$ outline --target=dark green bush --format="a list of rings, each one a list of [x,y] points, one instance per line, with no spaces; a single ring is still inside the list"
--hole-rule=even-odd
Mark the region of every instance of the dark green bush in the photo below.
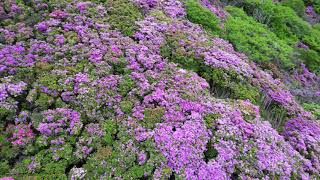
[[[9,173],[10,167],[8,163],[8,161],[2,161],[4,162],[0,162],[0,175],[5,175]]]
[[[188,0],[186,3],[187,18],[191,21],[195,23],[200,24],[205,28],[210,31],[215,32],[219,31],[219,26],[218,28],[219,22],[219,20],[210,10],[203,7],[196,1],[194,0]]]

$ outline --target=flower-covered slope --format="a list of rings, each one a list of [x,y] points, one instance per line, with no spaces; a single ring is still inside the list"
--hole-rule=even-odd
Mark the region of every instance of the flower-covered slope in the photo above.
[[[113,20],[108,10],[115,7],[112,1],[101,2],[77,1],[68,2],[52,1],[32,1],[28,3],[6,1],[0,13],[4,20],[1,24],[0,35],[0,116],[1,128],[0,175],[18,178],[62,178],[145,179],[181,178],[186,179],[282,179],[299,178],[304,179],[319,178],[320,167],[319,162],[320,125],[311,114],[303,109],[283,83],[253,63],[243,54],[236,52],[228,41],[208,35],[200,26],[187,21],[183,2],[172,0],[122,0],[117,2],[130,4],[128,11],[139,17],[132,26],[128,26],[133,20],[119,15],[121,21],[128,23],[123,26]],[[215,71],[222,72],[224,77],[234,77],[242,82],[246,82],[246,87],[255,87],[258,94],[264,94],[263,106],[254,105],[254,99],[240,98],[220,98],[211,89],[219,88],[213,75]],[[278,121],[274,122],[259,113],[269,111],[270,103],[285,110],[285,118],[279,120],[287,122],[284,126]],[[132,36],[123,36],[123,27],[127,30],[135,31]],[[213,11],[220,14],[221,18],[227,16],[223,11],[212,7]],[[164,53],[164,47],[170,47],[170,53]],[[174,59],[179,56],[184,58],[187,62]],[[282,133],[275,129],[282,125]],[[30,13],[40,15],[36,19]],[[188,67],[188,63],[195,66]]]

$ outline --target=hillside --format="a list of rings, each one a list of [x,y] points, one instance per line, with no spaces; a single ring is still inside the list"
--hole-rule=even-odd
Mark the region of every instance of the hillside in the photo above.
[[[0,180],[25,179],[229,179],[320,179],[320,0],[285,0],[281,1],[263,0],[148,0],[5,0],[0,4]]]

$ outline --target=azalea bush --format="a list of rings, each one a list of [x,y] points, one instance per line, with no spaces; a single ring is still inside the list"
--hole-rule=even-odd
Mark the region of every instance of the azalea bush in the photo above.
[[[216,36],[211,33],[223,27],[222,23],[229,14],[224,9],[209,1],[193,2],[171,0],[71,1],[23,1],[14,2],[9,0],[0,3],[1,26],[0,36],[0,177],[12,179],[230,179],[234,178],[247,179],[315,179],[319,178],[319,125],[314,107],[302,106],[282,79],[274,78],[273,73],[262,68],[251,60],[250,56],[237,51],[229,42]],[[317,97],[320,92],[315,85],[318,77],[302,65],[303,71],[290,74],[301,87],[312,90]],[[274,54],[273,59],[282,59],[282,55]],[[203,23],[204,20],[212,20],[213,24]],[[199,12],[202,16],[196,17],[194,12]]]

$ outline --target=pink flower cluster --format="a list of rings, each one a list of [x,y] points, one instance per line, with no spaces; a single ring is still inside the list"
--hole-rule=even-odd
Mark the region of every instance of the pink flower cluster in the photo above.
[[[82,124],[80,118],[80,113],[76,112],[71,109],[59,108],[58,108],[54,110],[49,110],[43,113],[44,117],[44,118],[39,124],[36,129],[44,136],[54,136],[59,134],[64,133],[72,135],[78,133],[82,126]]]
[[[24,124],[19,124],[14,127],[14,131],[12,136],[9,141],[14,145],[25,145],[29,143],[31,139],[35,138],[34,137],[34,134],[31,128],[31,124],[28,125]]]
[[[43,20],[33,27],[36,34],[33,38],[12,44],[9,42],[0,49],[0,71],[6,77],[1,79],[0,90],[0,108],[6,107],[19,111],[20,99],[15,98],[28,91],[27,104],[33,113],[23,109],[17,117],[11,118],[16,124],[12,129],[10,142],[15,145],[29,145],[34,138],[55,161],[64,160],[71,164],[68,155],[83,161],[95,155],[98,147],[105,146],[102,141],[108,141],[107,133],[111,142],[108,146],[112,146],[112,155],[117,157],[116,162],[124,169],[128,169],[120,158],[132,156],[135,167],[158,166],[152,169],[153,178],[168,178],[173,171],[176,176],[186,179],[265,179],[272,178],[289,179],[292,174],[297,174],[298,178],[307,179],[319,173],[319,124],[305,120],[302,116],[309,117],[283,83],[248,60],[246,56],[235,51],[230,43],[220,38],[209,38],[202,28],[186,20],[182,2],[174,0],[131,0],[146,12],[146,16],[143,20],[136,22],[138,29],[133,37],[125,37],[118,31],[109,29],[109,24],[101,20],[108,15],[104,7],[91,2],[82,2],[76,1],[67,5],[65,9],[54,7],[53,11],[43,16]],[[284,134],[279,134],[270,124],[262,119],[258,107],[247,101],[214,98],[210,91],[208,82],[195,73],[184,69],[162,57],[160,53],[161,47],[169,38],[177,39],[177,47],[183,56],[188,57],[192,56],[209,67],[237,73],[240,77],[259,87],[268,98],[287,110],[289,115],[297,117],[286,124]],[[33,82],[15,81],[12,78],[20,67],[44,70]],[[38,165],[38,159],[34,158],[28,166],[31,174]],[[208,1],[202,1],[203,5],[224,16],[223,12],[214,8]],[[154,11],[163,12],[166,21],[152,15]],[[99,165],[114,170],[113,165],[104,160]],[[112,172],[113,178],[124,179],[121,174]],[[4,34],[15,39],[8,31],[2,30]],[[162,174],[165,168],[169,169],[170,174]],[[209,151],[215,151],[211,157],[207,155]],[[146,178],[150,177],[148,173],[144,173]],[[117,124],[109,127],[110,122]],[[102,124],[109,125],[102,128]],[[45,108],[41,110],[42,103]],[[41,7],[46,8],[43,3]]]
[[[284,136],[295,149],[309,159],[312,163],[313,168],[317,171],[319,172],[320,170],[320,143],[319,145],[320,139],[320,128],[319,123],[310,121],[306,121],[300,118],[296,118],[288,121],[285,126]]]

